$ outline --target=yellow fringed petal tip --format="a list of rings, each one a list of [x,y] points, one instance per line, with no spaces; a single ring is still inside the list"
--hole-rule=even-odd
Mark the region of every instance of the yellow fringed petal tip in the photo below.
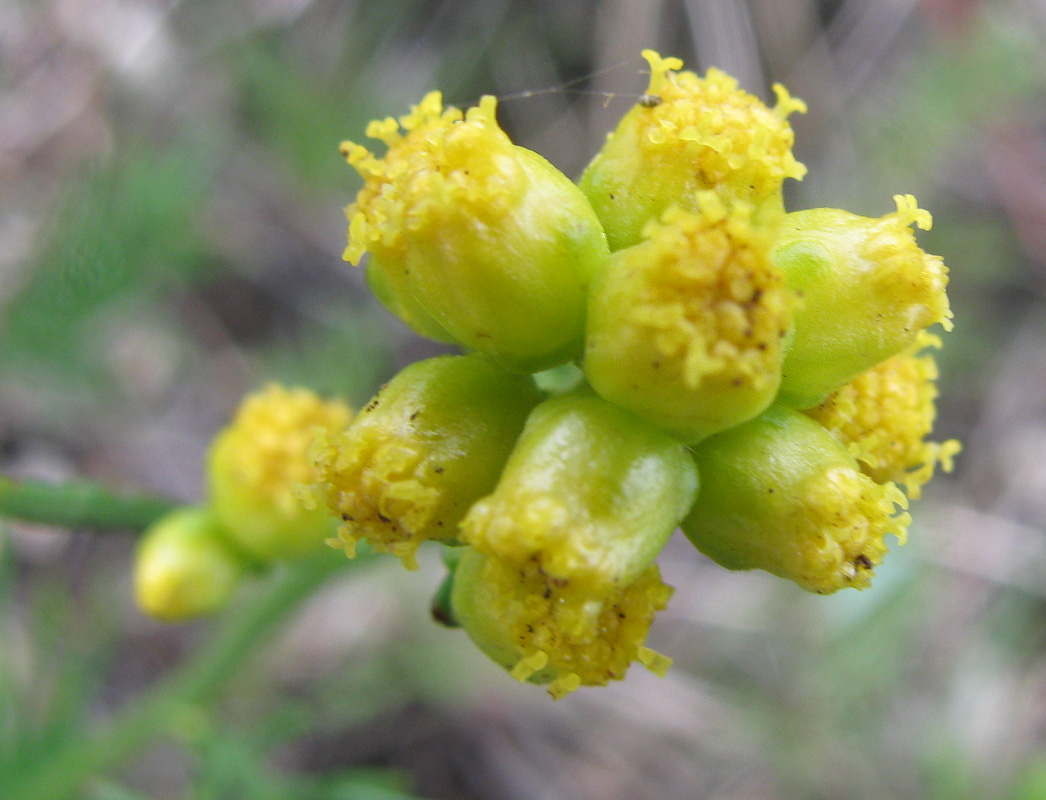
[[[664,675],[672,661],[644,645],[655,614],[666,607],[674,589],[663,583],[657,566],[647,567],[633,583],[597,597],[576,593],[548,576],[533,560],[520,567],[469,550],[459,567],[454,589],[455,614],[465,629],[481,648],[509,670],[516,680],[547,684],[549,694],[556,700],[582,686],[599,686],[624,678],[630,664],[637,660],[657,675]]]
[[[393,419],[387,419],[382,425],[366,427],[328,437],[317,447],[316,456],[323,492],[329,507],[344,523],[337,529],[337,538],[328,540],[329,545],[344,550],[349,558],[355,557],[357,543],[367,540],[375,551],[390,553],[401,558],[408,569],[417,569],[416,552],[421,542],[432,537],[430,527],[442,497],[438,489],[422,481],[433,470],[427,463],[425,448],[408,438]]]
[[[894,195],[897,210],[877,220],[859,252],[863,259],[878,266],[876,282],[882,292],[897,296],[912,307],[923,309],[917,314],[913,314],[913,330],[920,330],[939,322],[947,332],[953,329],[953,316],[946,291],[949,273],[941,257],[924,252],[918,245],[911,225],[926,232],[932,228],[932,215],[927,210],[919,208],[914,195]]]
[[[838,468],[830,470],[819,480],[809,483],[801,500],[802,514],[787,524],[818,531],[820,540],[817,545],[795,554],[795,573],[789,576],[804,589],[821,594],[828,594],[846,587],[862,589],[870,586],[873,568],[880,564],[888,549],[884,541],[887,534],[893,534],[903,546],[906,540],[910,516],[905,512],[897,513],[897,507],[905,508],[908,501],[894,484],[878,485],[856,470]]]
[[[343,522],[331,544],[353,557],[357,543],[365,539],[375,551],[398,555],[409,569],[417,568],[416,551],[423,540],[456,538],[458,522],[474,501],[492,489],[529,411],[540,398],[531,378],[506,374],[478,356],[447,356],[414,363],[399,373],[360,411],[352,425],[340,432],[328,435],[314,451],[318,475],[317,491],[330,511]]]
[[[514,147],[496,121],[496,98],[487,95],[466,114],[454,107],[443,108],[441,92],[431,92],[398,122],[391,118],[371,122],[366,129],[367,136],[385,142],[388,150],[381,159],[365,147],[349,141],[342,143],[340,151],[366,181],[356,200],[346,211],[349,222],[348,245],[343,258],[356,265],[367,250],[381,256],[403,249],[405,232],[434,228],[453,215],[453,206],[464,204],[458,211],[486,218],[504,212],[511,206],[514,183],[524,178],[508,164],[497,164],[494,155]]]
[[[700,212],[692,213],[675,206],[666,211],[660,224],[647,224],[645,242],[614,254],[610,266],[591,289],[585,367],[590,382],[603,397],[624,406],[690,443],[756,416],[772,402],[780,380],[784,338],[790,326],[794,299],[770,257],[770,235],[752,222],[749,204],[725,208],[714,192],[699,194]]]
[[[642,53],[651,68],[645,100],[628,112],[579,181],[603,222],[613,251],[638,242],[643,225],[674,202],[694,210],[696,192],[713,189],[729,201],[743,200],[781,212],[781,185],[786,178],[802,179],[807,169],[793,156],[794,133],[786,118],[791,113],[805,110],[804,104],[777,86],[778,104],[773,110],[765,105],[760,99],[740,89],[736,80],[718,69],[709,69],[704,78],[682,68],[682,61],[647,50]]]
[[[647,95],[663,100],[660,93],[668,80],[670,73],[680,70],[685,64],[679,57],[663,57],[653,49],[644,49],[640,54],[648,63],[650,67],[650,78],[647,89]]]
[[[777,101],[773,109],[777,115],[785,119],[793,113],[800,113],[804,114],[808,111],[807,104],[802,100],[792,96],[786,87],[779,83],[775,83],[772,88],[775,94]],[[800,167],[805,175],[805,168],[801,164]]]
[[[938,464],[945,473],[951,471],[954,457],[962,449],[959,441],[926,442],[935,422],[938,372],[933,354],[922,352],[927,346],[939,347],[940,339],[924,331],[913,348],[880,364],[860,375],[818,406],[803,413],[819,422],[847,447],[861,465],[862,471],[880,483],[892,482],[904,485],[908,497],[918,498],[924,485],[931,479]]]
[[[318,545],[332,531],[328,516],[302,495],[301,486],[315,483],[316,475],[310,452],[317,435],[339,430],[349,423],[353,414],[347,405],[334,401],[325,401],[305,388],[287,388],[274,384],[245,398],[230,425],[217,436],[209,452],[207,467],[212,502],[216,515],[238,545],[258,559],[265,562],[299,555]]]

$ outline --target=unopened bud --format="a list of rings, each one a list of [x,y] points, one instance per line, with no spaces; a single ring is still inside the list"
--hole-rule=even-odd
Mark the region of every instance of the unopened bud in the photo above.
[[[137,549],[134,577],[136,601],[146,614],[164,621],[184,621],[214,613],[225,607],[248,569],[246,560],[229,542],[226,534],[208,508],[183,508],[170,513],[145,531]]]

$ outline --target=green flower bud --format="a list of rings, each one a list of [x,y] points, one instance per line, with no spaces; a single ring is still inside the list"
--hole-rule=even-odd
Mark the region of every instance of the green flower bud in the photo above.
[[[498,476],[529,413],[541,398],[531,378],[506,373],[478,355],[439,357],[412,364],[399,373],[359,413],[347,430],[328,436],[316,454],[320,477],[319,488],[328,508],[343,520],[337,544],[351,557],[359,540],[367,540],[376,551],[397,554],[408,568],[416,568],[416,548],[426,539],[454,540],[459,521],[474,501],[488,493],[497,484]]]
[[[496,99],[488,96],[465,114],[454,108],[443,109],[440,93],[434,91],[398,123],[393,119],[371,122],[366,135],[383,140],[389,150],[381,160],[360,145],[344,142],[342,151],[366,182],[347,214],[350,220],[346,259],[357,264],[366,250],[375,258],[371,268],[382,272],[381,290],[388,305],[415,329],[430,335],[432,322],[460,344],[487,354],[509,369],[530,372],[570,361],[581,353],[587,285],[606,260],[608,251],[601,225],[581,191],[541,156],[513,144],[496,123]]]
[[[800,295],[794,318],[794,338],[784,364],[779,402],[794,408],[809,408],[822,402],[828,395],[860,373],[910,346],[922,330],[937,322],[951,329],[951,314],[946,293],[947,269],[939,257],[926,254],[916,243],[911,223],[927,231],[933,222],[929,213],[919,208],[911,195],[896,195],[897,211],[878,219],[866,218],[838,209],[815,209],[787,214],[774,247],[773,258],[784,273],[787,284]]]
[[[791,322],[792,298],[771,258],[768,233],[752,225],[749,206],[741,204],[726,210],[713,192],[700,195],[701,213],[691,213],[674,206],[664,216],[663,224],[648,224],[645,242],[615,252],[607,269],[596,279],[591,290],[584,368],[591,385],[606,399],[623,406],[689,443],[758,416],[773,400],[779,388],[784,339]]]
[[[453,617],[482,651],[521,681],[549,684],[548,693],[557,699],[583,685],[596,686],[623,679],[631,662],[637,660],[659,675],[664,675],[672,660],[644,645],[654,615],[666,606],[673,590],[662,582],[656,565],[645,568],[632,582],[614,589],[597,603],[591,624],[579,626],[570,611],[570,601],[556,581],[550,579],[535,561],[529,561],[521,568],[468,547],[456,569],[451,594]]]
[[[791,580],[808,591],[827,594],[848,586],[863,588],[869,585],[873,568],[880,563],[886,551],[884,536],[891,532],[903,543],[910,517],[896,510],[907,506],[906,498],[893,483],[881,485],[860,472],[857,462],[837,440],[813,419],[786,408],[773,406],[761,416],[741,426],[709,438],[693,450],[704,483],[700,496],[682,525],[683,531],[701,551],[729,570],[760,569]]]
[[[145,531],[139,543],[136,555],[134,578],[136,600],[143,612],[155,618],[166,621],[184,621],[214,613],[225,607],[248,569],[247,561],[227,540],[227,535],[208,508],[182,508],[168,514]]]
[[[519,568],[531,563],[563,593],[564,615],[575,614],[579,625],[589,625],[602,597],[633,581],[651,564],[691,504],[697,489],[697,474],[684,446],[629,412],[605,401],[587,389],[545,401],[533,410],[494,491],[474,504],[461,524],[462,539],[480,551]]]
[[[779,102],[771,110],[757,98],[739,89],[735,78],[711,68],[703,79],[688,71],[678,72],[683,62],[648,50],[642,52],[650,67],[650,82],[643,99],[626,114],[578,182],[603,224],[612,251],[641,242],[644,226],[675,203],[696,212],[700,193],[713,189],[728,205],[740,200],[755,208],[757,217],[778,218],[783,212],[781,185],[786,178],[802,178],[806,170],[792,155],[794,134],[786,119],[793,111],[805,111],[805,104],[794,98],[779,84],[774,87]]]
[[[274,384],[261,391],[246,397],[231,424],[217,436],[208,454],[207,473],[212,505],[216,517],[236,545],[262,563],[298,557],[321,546],[334,532],[334,523],[324,510],[309,506],[308,499],[301,498],[301,487],[315,482],[317,475],[310,453],[318,433],[339,431],[352,419],[352,411],[342,403],[325,401],[304,388],[287,389]]]

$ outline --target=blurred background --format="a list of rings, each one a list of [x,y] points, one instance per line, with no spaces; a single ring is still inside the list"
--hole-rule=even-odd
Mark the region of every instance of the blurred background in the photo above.
[[[455,632],[432,625],[427,605],[442,573],[435,552],[411,575],[390,558],[345,573],[303,604],[212,700],[179,710],[174,724],[83,789],[90,800],[422,797],[434,800],[700,800],[1046,798],[1046,24],[1046,2],[957,0],[497,0],[349,2],[330,0],[0,0],[0,473],[59,481],[81,477],[194,502],[202,496],[202,453],[244,393],[272,379],[307,385],[359,405],[401,365],[439,351],[392,320],[366,292],[360,273],[341,261],[347,206],[360,184],[336,151],[343,138],[361,139],[368,119],[403,113],[432,88],[458,106],[499,94],[501,121],[512,137],[576,177],[646,83],[641,48],[682,57],[690,69],[723,68],[764,99],[778,80],[809,104],[809,114],[791,117],[808,177],[788,187],[788,208],[838,206],[875,217],[893,210],[892,194],[913,192],[936,220],[919,242],[950,265],[956,326],[942,353],[937,439],[960,437],[966,446],[952,475],[938,477],[915,505],[910,544],[888,557],[871,590],[818,598],[766,575],[727,573],[678,540],[665,552],[661,567],[677,594],[655,625],[651,643],[677,662],[664,680],[635,667],[622,685],[582,691],[553,704],[539,687],[517,685]],[[131,602],[132,533],[95,534],[0,521],[0,751],[42,760],[71,737],[86,737],[202,646],[219,621],[169,627],[144,619]],[[256,596],[249,589],[226,615],[244,614]]]

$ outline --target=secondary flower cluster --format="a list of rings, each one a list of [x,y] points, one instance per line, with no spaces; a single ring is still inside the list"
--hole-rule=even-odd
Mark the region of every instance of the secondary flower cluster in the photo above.
[[[135,591],[139,606],[151,616],[168,621],[184,621],[223,609],[245,575],[280,561],[294,559],[320,546],[334,531],[334,522],[324,509],[311,508],[301,498],[300,486],[314,483],[318,476],[311,454],[317,432],[343,430],[352,418],[352,411],[342,403],[322,400],[308,390],[271,385],[244,400],[231,423],[215,439],[208,454],[206,469],[208,496],[206,504],[176,510],[147,529],[138,549],[135,567]]]
[[[333,544],[352,556],[361,541],[415,568],[417,548],[430,539],[442,543],[450,574],[437,596],[437,611],[518,679],[546,683],[552,696],[621,678],[634,660],[661,674],[671,661],[644,645],[651,622],[673,593],[659,575],[656,558],[677,526],[703,552],[729,569],[763,569],[819,594],[867,586],[892,534],[903,542],[909,520],[906,508],[939,465],[948,470],[959,444],[928,442],[935,414],[934,324],[951,328],[944,264],[918,247],[911,225],[928,229],[931,217],[909,196],[896,196],[896,211],[875,220],[832,208],[785,212],[781,184],[806,172],[793,155],[789,114],[805,108],[778,85],[772,109],[716,69],[699,78],[675,59],[644,51],[651,70],[648,90],[622,120],[576,184],[534,152],[513,144],[497,123],[493,96],[462,113],[431,92],[406,117],[371,122],[366,134],[385,143],[383,156],[348,141],[341,150],[365,182],[350,208],[347,260],[365,266],[368,283],[385,307],[420,334],[468,351],[415,363],[396,375],[350,422],[346,408],[309,424],[322,432],[298,478],[339,522]],[[270,482],[254,449],[281,436],[239,420],[217,440],[211,459],[212,510],[234,509],[219,519],[224,541],[263,560],[316,544],[329,530],[302,508],[299,523],[272,526],[272,510],[293,504],[288,475]],[[296,443],[287,463],[301,464],[308,446]]]

